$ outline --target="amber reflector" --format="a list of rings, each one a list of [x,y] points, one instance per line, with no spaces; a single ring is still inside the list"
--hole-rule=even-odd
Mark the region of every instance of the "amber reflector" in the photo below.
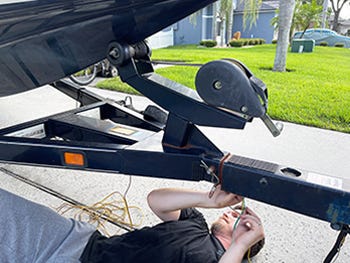
[[[83,154],[79,153],[64,152],[64,160],[67,165],[71,165],[84,166],[84,158]]]

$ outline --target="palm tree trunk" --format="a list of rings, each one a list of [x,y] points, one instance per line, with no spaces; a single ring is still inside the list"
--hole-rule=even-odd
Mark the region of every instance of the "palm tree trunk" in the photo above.
[[[274,64],[273,71],[277,71],[282,72],[286,70],[286,61],[288,49],[289,41],[289,36],[295,5],[295,0],[279,0],[279,7],[280,11],[279,16],[279,23],[278,36],[276,52]]]
[[[323,2],[323,6],[322,17],[321,28],[326,28],[326,22],[327,14],[328,4],[328,0],[324,0]]]
[[[226,20],[227,18],[227,22],[226,33],[227,37],[226,42],[228,43],[231,39],[233,35],[232,28],[233,30],[233,23],[234,9],[234,5],[233,1],[230,1],[229,9],[227,13],[228,14]]]
[[[217,20],[216,22],[217,14],[217,3],[215,3],[217,2],[213,3],[213,12],[212,29],[212,39],[215,41],[217,41]]]

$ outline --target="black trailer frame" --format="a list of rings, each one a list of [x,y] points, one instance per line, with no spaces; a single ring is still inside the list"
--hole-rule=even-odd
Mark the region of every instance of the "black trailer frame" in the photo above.
[[[122,79],[163,107],[168,113],[157,108],[154,118],[148,117],[125,106],[123,102],[106,99],[68,81],[62,80],[52,84],[55,88],[68,95],[81,103],[79,108],[17,125],[0,130],[0,162],[28,164],[33,165],[108,172],[195,181],[205,180],[215,184],[222,183],[222,189],[289,210],[329,222],[335,229],[339,229],[344,225],[350,224],[350,184],[348,179],[333,177],[304,171],[281,165],[239,156],[221,151],[198,129],[197,125],[203,125],[243,129],[246,122],[252,120],[210,105],[200,99],[195,92],[177,83],[172,82],[154,73],[150,63],[132,58],[118,67]],[[167,114],[166,123],[158,118],[159,114]]]

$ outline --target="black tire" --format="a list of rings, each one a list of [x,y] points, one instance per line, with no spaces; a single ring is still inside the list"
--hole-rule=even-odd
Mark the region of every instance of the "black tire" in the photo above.
[[[69,76],[70,79],[77,84],[82,85],[87,85],[91,83],[95,78],[97,73],[97,67],[94,63],[94,65],[88,67],[84,69]]]

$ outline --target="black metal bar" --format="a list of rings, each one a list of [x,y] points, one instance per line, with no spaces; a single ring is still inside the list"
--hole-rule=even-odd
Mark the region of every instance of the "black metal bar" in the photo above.
[[[0,130],[0,135],[4,135],[10,133],[33,126],[38,125],[44,123],[50,119],[58,117],[67,116],[72,115],[70,114],[75,114],[79,113],[93,109],[98,108],[106,104],[108,102],[104,101],[100,101],[86,106],[70,110],[56,114],[30,121],[22,123],[12,126],[4,128]]]
[[[103,101],[106,99],[101,96],[100,96],[95,93],[91,92],[85,88],[78,85],[67,80],[60,80],[58,81],[53,83],[52,86],[61,92],[67,95],[75,100],[80,102],[83,106],[91,104],[96,102]]]
[[[41,140],[24,138],[2,137],[0,141],[0,160],[7,162],[14,162],[44,166],[112,172],[152,177],[196,181],[204,180],[212,181],[211,177],[200,164],[202,160],[209,166],[213,166],[222,183],[222,188],[228,191],[318,219],[333,223],[350,224],[350,194],[349,190],[350,184],[349,180],[314,174],[275,164],[237,156],[232,156],[222,163],[222,157],[177,153],[166,153],[160,150],[156,151],[144,149],[139,149],[133,145],[130,149],[124,145],[96,143],[53,141],[44,142]],[[65,164],[63,156],[65,152],[81,153],[84,157],[84,166],[75,166]],[[320,177],[315,180],[315,176]]]
[[[138,72],[138,66],[142,63],[131,60],[118,69],[121,79],[139,91],[144,95],[163,108],[197,125],[243,129],[247,121],[246,119],[237,116],[233,114],[215,107],[210,106],[202,101],[196,91],[192,90],[187,87],[172,81],[154,73],[149,73],[142,75]]]
[[[83,145],[77,142],[51,141],[44,143],[39,140],[23,138],[1,138],[0,143],[0,160],[3,162],[10,162],[60,168],[65,168],[111,172],[146,176],[153,177],[174,179],[198,181],[205,179],[205,175],[204,171],[200,166],[200,156],[187,155],[181,154],[169,154],[162,152],[143,151],[123,149],[119,145],[104,144]],[[84,166],[79,166],[69,165],[64,162],[64,152],[79,153],[84,156]]]
[[[238,156],[231,156],[223,165],[221,175],[222,185],[223,189],[238,194],[292,211],[329,222],[348,224],[350,223],[350,180],[341,178],[337,178],[319,174],[293,169],[288,167]]]

